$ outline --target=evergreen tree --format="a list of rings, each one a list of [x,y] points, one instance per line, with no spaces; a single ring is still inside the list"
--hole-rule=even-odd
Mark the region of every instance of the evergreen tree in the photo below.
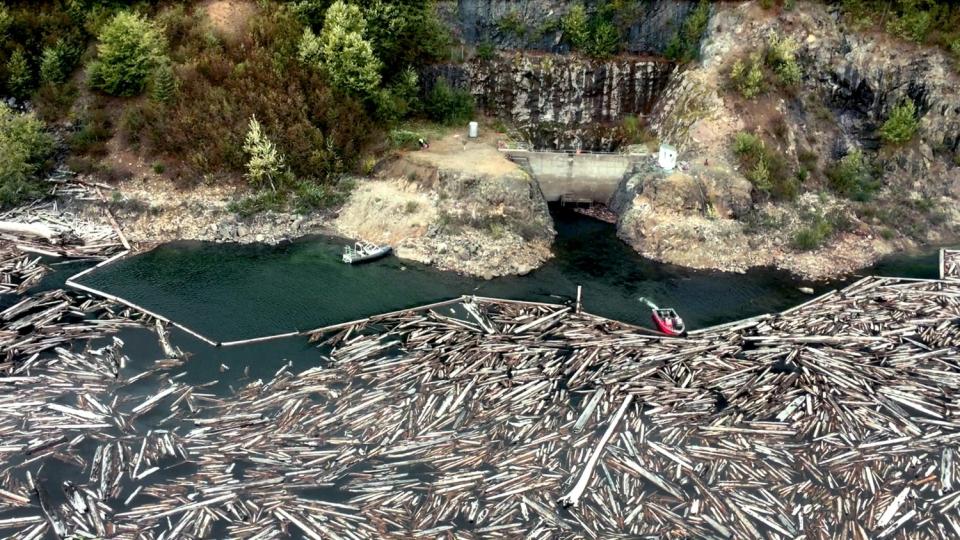
[[[52,153],[54,146],[53,140],[44,130],[43,123],[31,113],[19,114],[0,102],[0,179],[0,206],[11,206],[42,194],[42,186],[38,179],[38,174]]]
[[[117,14],[103,26],[98,35],[98,58],[91,68],[90,85],[111,95],[124,96],[138,95],[143,91],[155,69],[167,60],[165,56],[166,44],[162,33],[158,27],[139,14],[124,11]]]
[[[8,80],[7,84],[10,94],[17,99],[26,99],[29,95],[32,88],[32,74],[25,55],[22,49],[17,49],[11,55],[7,65]]]
[[[272,190],[276,191],[275,179],[282,173],[284,166],[284,159],[274,144],[266,135],[256,117],[252,116],[250,120],[248,131],[246,135],[243,150],[250,156],[247,165],[248,172],[247,176],[251,183],[257,186],[269,184]]]
[[[364,36],[366,22],[359,7],[337,0],[327,11],[324,27],[319,37],[315,36],[309,28],[305,30],[300,42],[299,55],[301,60],[311,65],[318,65],[324,69],[333,85],[362,96],[370,96],[377,90],[381,81],[380,71],[382,64],[375,55],[371,44]]]
[[[80,55],[79,48],[62,40],[57,40],[56,44],[44,48],[41,56],[40,75],[41,83],[59,84],[64,82],[72,71],[76,62]]]
[[[172,100],[177,91],[178,82],[172,67],[169,62],[165,62],[158,67],[155,71],[151,82],[150,97],[155,101],[161,103],[167,103]]]

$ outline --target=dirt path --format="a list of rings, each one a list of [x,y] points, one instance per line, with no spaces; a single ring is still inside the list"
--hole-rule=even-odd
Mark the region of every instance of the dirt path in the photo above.
[[[246,0],[209,0],[202,5],[213,28],[223,36],[229,38],[236,38],[245,32],[248,19],[256,13],[257,7],[253,2]]]

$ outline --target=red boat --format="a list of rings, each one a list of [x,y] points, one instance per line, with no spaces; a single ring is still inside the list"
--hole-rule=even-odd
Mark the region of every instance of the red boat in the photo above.
[[[651,307],[651,316],[655,326],[662,333],[671,336],[686,336],[686,331],[685,324],[680,316],[672,308],[660,308],[645,298],[639,299],[647,304]]]

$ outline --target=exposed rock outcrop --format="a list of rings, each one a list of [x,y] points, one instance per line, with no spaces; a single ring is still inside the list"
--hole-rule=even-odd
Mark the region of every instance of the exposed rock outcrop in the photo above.
[[[475,59],[464,64],[434,66],[423,73],[428,89],[440,78],[453,86],[469,90],[474,96],[478,105],[488,114],[509,120],[527,132],[539,146],[558,147],[578,136],[585,140],[584,147],[600,147],[605,132],[597,127],[619,120],[626,115],[651,112],[675,67],[670,61],[636,57],[621,57],[609,60],[596,60],[575,55],[568,56],[517,53],[499,55],[490,60]]]
[[[693,268],[744,271],[755,266],[775,266],[812,279],[823,279],[856,270],[895,250],[896,245],[877,236],[850,234],[842,235],[820,251],[799,252],[791,248],[792,232],[809,221],[810,217],[828,212],[847,212],[844,202],[835,198],[811,193],[803,196],[790,208],[766,202],[755,206],[751,201],[752,184],[720,163],[709,166],[691,166],[686,170],[667,173],[652,164],[622,182],[611,206],[620,214],[617,224],[618,236],[642,254],[652,259]],[[766,220],[771,226],[758,234],[758,219]],[[746,210],[751,212],[750,219],[742,219]]]
[[[663,261],[696,265],[707,258],[679,252],[675,246],[690,243],[705,253],[715,253],[715,268],[773,264],[813,277],[825,277],[867,265],[885,253],[920,243],[952,243],[960,232],[960,168],[956,164],[960,135],[960,82],[954,62],[944,52],[877,34],[861,35],[846,28],[835,11],[819,2],[801,2],[791,11],[763,10],[757,2],[716,4],[702,49],[702,61],[683,70],[670,81],[650,119],[661,140],[677,145],[686,163],[723,167],[742,180],[748,172],[726,165],[739,162],[732,145],[738,132],[756,133],[790,176],[797,175],[801,196],[796,200],[772,201],[755,188],[750,202],[727,218],[721,213],[705,223],[700,209],[671,209],[647,190],[622,212],[619,234],[639,250]],[[775,81],[765,80],[767,92],[751,99],[740,96],[727,79],[734,60],[765,51],[772,35],[795,41],[803,77],[799,87],[778,92]],[[879,187],[867,203],[835,192],[826,173],[838,160],[855,149],[864,152]],[[920,129],[913,141],[900,147],[882,146],[877,132],[892,108],[907,98],[915,103],[920,116]],[[693,184],[677,183],[676,190],[688,189],[687,200],[696,195]],[[722,238],[726,251],[712,249],[713,238]],[[662,225],[664,212],[674,212],[672,225]],[[797,241],[804,234],[816,241]]]
[[[622,182],[611,203],[611,208],[618,213],[618,236],[647,257],[696,268],[722,268],[730,270],[744,270],[753,265],[754,258],[749,249],[744,227],[735,218],[750,210],[752,185],[745,179],[721,167],[692,167],[686,170],[663,171],[652,161]]]
[[[459,38],[471,45],[489,44],[501,49],[530,49],[560,53],[569,52],[568,46],[563,42],[559,22],[575,3],[568,0],[460,0],[441,4],[441,13]],[[625,2],[617,18],[624,38],[624,51],[632,53],[662,53],[684,19],[696,4],[696,0],[646,0],[633,3]],[[591,10],[600,2],[589,0],[584,3]]]
[[[380,172],[381,179],[362,182],[351,196],[335,223],[338,230],[346,235],[393,245],[398,256],[434,265],[440,268],[488,278],[512,274],[525,274],[538,267],[551,257],[550,247],[555,233],[547,206],[536,184],[527,173],[504,157],[489,144],[467,143],[450,138],[433,142],[429,151],[415,152],[402,156]]]

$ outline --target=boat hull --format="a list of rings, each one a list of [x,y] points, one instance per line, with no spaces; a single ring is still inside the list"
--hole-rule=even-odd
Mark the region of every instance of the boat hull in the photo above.
[[[651,316],[653,322],[657,329],[662,333],[671,336],[681,336],[685,334],[685,329],[681,329],[679,330],[670,325],[654,311]]]
[[[386,256],[392,252],[392,248],[389,246],[383,246],[379,248],[363,255],[353,254],[343,254],[343,262],[350,264],[359,264],[376,260]]]

